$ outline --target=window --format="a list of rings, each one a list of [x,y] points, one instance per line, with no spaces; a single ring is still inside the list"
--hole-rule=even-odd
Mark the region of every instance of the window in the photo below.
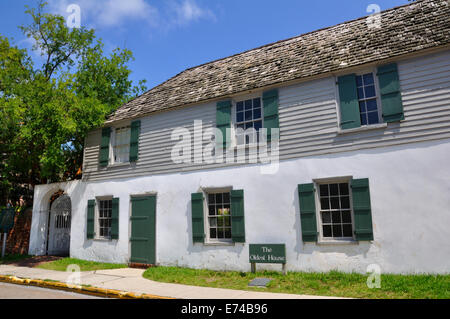
[[[97,225],[98,231],[97,233],[99,238],[109,239],[111,235],[112,208],[112,199],[109,199],[105,200],[99,200],[98,203],[98,219],[97,217],[98,223]]]
[[[361,75],[357,75],[356,78],[358,95],[358,99],[360,111],[361,121],[361,125],[369,125],[376,124],[380,123],[380,117],[378,107],[376,88],[373,72]]]
[[[207,193],[208,217],[207,223],[208,225],[208,232],[209,236],[208,238],[212,241],[219,241],[223,240],[227,241],[231,241],[232,237],[231,230],[231,219],[230,192],[222,192],[218,193]]]
[[[344,182],[340,181],[335,183],[322,183],[318,184],[319,194],[319,215],[320,231],[322,239],[326,240],[353,239],[353,232],[352,213],[350,203],[350,191],[349,182]]]
[[[245,145],[253,143],[256,143],[259,137],[258,133],[263,126],[262,109],[261,97],[250,99],[243,101],[238,101],[236,104],[236,137],[238,145]],[[244,132],[245,130],[254,128],[254,133]]]
[[[125,163],[129,162],[130,146],[130,127],[122,127],[120,128],[116,128],[115,131],[114,141],[113,154],[114,163]]]

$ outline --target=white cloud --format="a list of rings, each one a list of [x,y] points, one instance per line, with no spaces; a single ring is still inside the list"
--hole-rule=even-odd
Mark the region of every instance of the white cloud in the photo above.
[[[49,3],[50,7],[50,11],[60,14],[66,17],[69,15],[66,11],[68,6],[73,3],[79,5],[81,9],[82,23],[84,25],[91,24],[89,25],[104,27],[113,27],[122,25],[125,21],[136,20],[146,21],[153,25],[158,18],[158,10],[143,0],[67,0],[50,0]]]
[[[171,7],[174,13],[175,13],[175,17],[173,21],[175,24],[184,25],[197,20],[204,19],[217,20],[214,14],[211,10],[202,8],[193,0],[184,0],[180,2],[172,2]]]
[[[184,26],[202,19],[207,19],[215,21],[216,17],[210,9],[200,7],[195,0],[176,0],[166,1],[163,8],[158,8],[143,0],[49,0],[49,8],[51,12],[60,14],[66,17],[69,15],[66,11],[68,6],[73,3],[79,5],[81,9],[82,25],[96,27],[115,27],[120,26],[129,21],[141,21],[152,27],[172,28],[178,26]]]

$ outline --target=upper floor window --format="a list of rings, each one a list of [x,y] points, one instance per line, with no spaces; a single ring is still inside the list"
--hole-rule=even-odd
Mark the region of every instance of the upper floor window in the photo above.
[[[240,145],[246,145],[258,142],[258,134],[263,126],[263,121],[262,108],[261,97],[256,97],[258,98],[249,99],[242,101],[238,101],[236,104],[236,119],[235,123],[237,144]],[[250,130],[254,128],[254,131]]]
[[[115,131],[113,143],[113,155],[114,163],[125,163],[129,162],[130,154],[130,127],[123,127],[119,128],[116,128]]]
[[[358,94],[358,99],[360,111],[361,121],[361,125],[369,125],[376,124],[380,123],[380,115],[377,98],[377,93],[376,86],[373,73],[366,73],[368,74],[356,75],[356,82]]]
[[[376,69],[361,70],[359,73],[354,73],[343,75],[337,77],[337,86],[339,113],[339,125],[340,129],[337,133],[346,133],[345,131],[364,127],[363,130],[387,127],[387,123],[401,122],[405,119],[403,108],[401,93],[399,72],[396,63],[381,66]]]

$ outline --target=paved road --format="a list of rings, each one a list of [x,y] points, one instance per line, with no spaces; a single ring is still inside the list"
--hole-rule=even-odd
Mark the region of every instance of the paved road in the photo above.
[[[55,290],[29,286],[16,285],[14,284],[0,283],[0,299],[99,299],[99,297],[92,296],[72,293],[70,292]]]

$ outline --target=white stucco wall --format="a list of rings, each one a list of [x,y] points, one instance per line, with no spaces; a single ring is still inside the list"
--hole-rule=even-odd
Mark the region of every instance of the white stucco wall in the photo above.
[[[261,175],[259,165],[249,166],[109,181],[110,182],[73,183],[64,186],[72,200],[71,257],[98,261],[127,262],[129,257],[129,216],[130,196],[150,192],[157,192],[157,264],[170,265],[212,269],[249,271],[248,243],[285,243],[287,251],[287,270],[308,271],[327,271],[332,270],[365,272],[369,264],[379,264],[384,273],[450,273],[450,246],[447,241],[450,236],[450,169],[449,164],[450,140],[443,140],[360,151],[283,161],[277,175]],[[302,243],[297,188],[297,184],[310,183],[315,178],[350,176],[370,179],[374,241],[355,244],[323,245]],[[246,243],[232,246],[206,246],[202,244],[192,244],[191,227],[191,193],[196,192],[201,188],[231,186],[235,189],[244,189],[246,238]],[[87,201],[96,197],[110,195],[120,198],[120,238],[116,241],[86,241],[86,221]],[[50,190],[61,186],[44,185],[36,188],[30,249],[30,253],[35,254],[41,245],[35,218],[39,206],[43,206]],[[276,269],[280,267],[270,265],[265,268]]]

